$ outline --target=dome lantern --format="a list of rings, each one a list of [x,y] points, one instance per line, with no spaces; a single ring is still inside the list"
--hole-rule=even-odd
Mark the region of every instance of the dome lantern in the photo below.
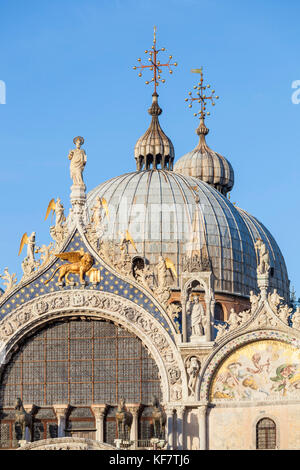
[[[156,170],[160,166],[161,169],[172,170],[174,159],[174,148],[172,142],[165,134],[161,128],[158,117],[162,113],[162,109],[158,106],[158,99],[157,88],[160,83],[165,83],[165,79],[161,78],[163,67],[167,68],[171,75],[173,72],[172,67],[177,66],[177,62],[171,63],[172,55],[169,55],[169,60],[162,64],[158,58],[159,52],[165,52],[165,48],[158,49],[156,43],[156,27],[154,27],[154,35],[153,44],[150,50],[144,53],[149,55],[149,65],[143,65],[140,58],[138,59],[139,65],[132,68],[135,69],[140,69],[139,76],[141,77],[144,69],[149,69],[153,74],[152,80],[144,82],[148,85],[153,83],[154,89],[152,96],[152,104],[148,111],[152,118],[151,124],[145,134],[138,139],[134,150],[137,168],[137,171],[154,169]]]
[[[137,171],[141,171],[143,169],[148,170],[152,168],[156,170],[160,164],[161,169],[166,169],[173,170],[174,154],[175,156],[173,144],[163,131],[160,125],[158,117],[162,112],[162,110],[158,104],[158,95],[155,91],[152,96],[152,104],[148,111],[152,118],[151,123],[144,135],[139,138],[135,146],[134,152],[137,166]]]
[[[233,188],[234,180],[234,172],[230,163],[226,158],[212,150],[207,144],[205,138],[209,131],[205,124],[205,116],[211,114],[205,110],[209,100],[214,107],[216,99],[220,98],[214,94],[215,90],[209,90],[211,85],[204,85],[202,68],[193,70],[191,72],[200,73],[200,82],[193,88],[197,90],[196,97],[192,97],[192,92],[189,92],[189,98],[185,98],[187,102],[190,102],[189,107],[192,107],[194,101],[201,103],[200,111],[193,115],[200,118],[200,122],[196,132],[199,137],[199,142],[195,149],[181,157],[176,163],[173,170],[186,176],[193,176],[211,185],[225,196]]]

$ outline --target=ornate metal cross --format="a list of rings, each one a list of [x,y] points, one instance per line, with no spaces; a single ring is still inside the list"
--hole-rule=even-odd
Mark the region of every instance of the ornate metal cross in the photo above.
[[[204,120],[205,116],[211,113],[206,111],[207,100],[211,100],[212,105],[215,106],[215,99],[219,99],[219,96],[215,95],[214,96],[215,90],[211,90],[211,95],[209,96],[207,95],[205,90],[209,90],[211,85],[203,85],[203,71],[202,67],[198,69],[192,69],[191,72],[200,74],[200,80],[197,85],[193,87],[196,91],[197,96],[195,97],[192,96],[192,92],[189,92],[189,98],[184,99],[186,102],[190,102],[189,107],[192,108],[193,102],[194,100],[201,104],[200,112],[194,113],[194,116],[199,116],[200,119]]]
[[[134,66],[133,69],[141,69],[138,75],[140,78],[142,75],[142,69],[149,69],[153,72],[153,76],[151,80],[145,82],[146,84],[153,83],[154,85],[154,93],[156,93],[156,89],[160,82],[165,84],[165,79],[161,78],[162,71],[162,67],[168,67],[170,74],[174,73],[171,68],[173,66],[177,66],[177,62],[171,63],[172,55],[169,55],[169,60],[165,63],[161,63],[157,58],[158,54],[167,50],[164,47],[160,49],[157,49],[156,42],[156,27],[154,27],[154,36],[152,48],[149,50],[145,50],[145,54],[149,54],[148,62],[149,61],[149,65],[145,65],[141,64],[141,58],[137,59],[140,64],[139,66]]]

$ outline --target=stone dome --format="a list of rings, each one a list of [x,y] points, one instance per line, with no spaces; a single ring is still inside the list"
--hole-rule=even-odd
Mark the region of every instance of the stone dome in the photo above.
[[[128,230],[136,246],[136,250],[129,244],[129,253],[141,258],[151,266],[156,265],[160,256],[167,257],[174,263],[178,275],[177,279],[173,279],[173,286],[180,288],[179,276],[184,269],[186,259],[196,253],[209,259],[215,278],[215,291],[220,292],[248,296],[250,291],[257,289],[256,273],[257,261],[254,245],[258,234],[266,242],[270,252],[273,270],[272,285],[277,288],[279,293],[287,298],[289,290],[287,273],[284,261],[276,242],[266,229],[256,219],[240,209],[236,208],[230,201],[210,185],[194,177],[182,175],[173,171],[152,169],[121,175],[104,182],[88,193],[87,198],[88,211],[90,215],[97,197],[104,198],[109,210],[109,218],[105,216],[106,226],[105,237],[117,244],[120,243],[120,234]]]
[[[229,161],[225,157],[214,151],[207,145],[205,138],[209,131],[209,129],[205,126],[203,118],[199,126],[196,131],[199,136],[199,142],[195,149],[182,156],[174,165],[174,171],[175,171],[186,176],[193,176],[211,185],[225,195],[233,188],[234,182],[234,171]]]

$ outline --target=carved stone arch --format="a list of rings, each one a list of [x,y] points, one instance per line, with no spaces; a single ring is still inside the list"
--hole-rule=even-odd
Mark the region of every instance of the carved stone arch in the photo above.
[[[197,399],[203,401],[210,401],[210,390],[214,376],[222,362],[234,352],[238,349],[250,343],[253,343],[260,340],[271,340],[289,344],[294,347],[300,348],[300,336],[291,330],[288,336],[286,332],[272,329],[262,329],[260,330],[250,331],[246,333],[229,340],[227,343],[216,348],[209,356],[203,365],[196,395]]]
[[[79,289],[77,290],[66,290],[59,292],[54,292],[32,300],[18,308],[4,318],[0,324],[0,357],[6,357],[6,362],[24,337],[53,320],[74,317],[83,316],[106,319],[119,324],[137,336],[149,350],[158,367],[161,380],[163,402],[179,401],[187,395],[187,389],[184,365],[177,349],[169,335],[158,321],[140,306],[130,301],[113,294],[89,290]]]

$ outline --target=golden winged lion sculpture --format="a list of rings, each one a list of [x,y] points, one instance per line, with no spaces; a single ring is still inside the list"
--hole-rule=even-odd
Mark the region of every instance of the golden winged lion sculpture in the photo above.
[[[59,283],[63,282],[63,278],[68,285],[69,280],[68,278],[69,274],[78,274],[80,278],[80,281],[83,285],[85,282],[85,274],[87,274],[92,267],[94,263],[94,258],[88,253],[81,251],[74,251],[72,252],[67,252],[55,254],[55,256],[63,260],[67,260],[69,264],[64,264],[60,266],[55,270],[50,278],[44,282],[45,285],[52,280],[58,270],[59,272],[58,281]]]

